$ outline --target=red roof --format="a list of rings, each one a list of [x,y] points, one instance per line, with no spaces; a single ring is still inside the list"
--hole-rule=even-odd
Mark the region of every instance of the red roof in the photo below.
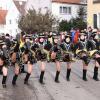
[[[0,24],[6,24],[6,20],[7,10],[4,10],[0,9]]]
[[[66,3],[75,4],[80,4],[81,0],[52,0],[52,2],[62,3]]]

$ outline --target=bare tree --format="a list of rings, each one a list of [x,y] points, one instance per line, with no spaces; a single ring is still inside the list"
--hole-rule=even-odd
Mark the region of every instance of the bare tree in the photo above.
[[[30,9],[32,10],[29,10],[27,14],[25,16],[21,16],[19,20],[19,27],[21,30],[27,32],[25,33],[39,32],[40,33],[41,32],[45,32],[52,31],[52,25],[57,25],[58,22],[56,18],[48,11],[44,14],[41,13],[41,10],[38,11],[40,12],[36,12],[34,9]]]

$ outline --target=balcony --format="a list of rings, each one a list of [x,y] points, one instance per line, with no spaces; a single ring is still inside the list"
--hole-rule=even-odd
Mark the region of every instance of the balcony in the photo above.
[[[93,3],[100,3],[100,0],[93,0]]]

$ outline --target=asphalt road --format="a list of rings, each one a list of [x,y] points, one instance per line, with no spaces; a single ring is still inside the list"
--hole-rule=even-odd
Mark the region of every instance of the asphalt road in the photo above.
[[[54,81],[56,70],[55,64],[53,63],[47,63],[46,66],[46,70],[44,79],[45,85],[41,85],[38,81],[40,72],[39,63],[35,64],[33,67],[33,72],[29,80],[30,86],[24,85],[24,80],[25,74],[20,74],[17,81],[17,87],[13,87],[11,84],[12,79],[13,75],[13,69],[9,69],[9,73],[7,83],[7,88],[5,89],[2,88],[2,84],[0,84],[0,100],[100,100],[100,82],[97,82],[92,79],[93,75],[94,63],[93,61],[89,64],[87,77],[88,79],[87,83],[82,80],[82,65],[81,61],[76,61],[78,62],[72,63],[72,70],[71,77],[71,81],[69,82],[66,81],[66,63],[61,63],[61,71],[59,79],[60,79],[60,83],[55,83]],[[2,79],[2,76],[0,76],[0,83]],[[100,70],[99,72],[99,79],[100,77]]]

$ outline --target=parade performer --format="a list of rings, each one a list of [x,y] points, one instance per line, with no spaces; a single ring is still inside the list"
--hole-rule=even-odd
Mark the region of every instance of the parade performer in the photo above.
[[[67,62],[67,69],[66,80],[69,81],[70,81],[70,77],[71,67],[71,63],[73,60],[73,54],[72,53],[73,47],[71,39],[71,36],[70,35],[66,35],[64,41],[62,41],[61,45],[60,45],[63,51],[63,61],[66,62]]]
[[[59,76],[61,67],[60,63],[61,59],[61,49],[60,44],[59,40],[60,42],[59,35],[58,37],[55,33],[53,36],[53,43],[50,56],[51,56],[51,60],[56,63],[56,71],[55,82],[58,83],[59,83]]]
[[[98,69],[100,66],[100,39],[98,33],[97,35],[97,31],[98,30],[94,29],[90,37],[89,36],[88,45],[88,50],[90,54],[90,57],[94,59],[95,61],[94,73],[93,78],[95,81],[99,81],[98,74]]]
[[[14,66],[14,71],[15,75],[13,76],[12,85],[15,86],[16,86],[16,82],[19,74],[20,64],[20,55],[19,51],[20,53],[19,48],[19,44],[16,39],[13,41],[13,42],[10,52],[10,56],[11,60],[10,58],[11,64],[11,66]]]
[[[30,76],[31,75],[34,62],[33,59],[34,61],[34,57],[32,52],[31,51],[31,47],[32,43],[31,40],[32,40],[30,35],[26,35],[28,36],[25,36],[25,43],[23,48],[24,48],[23,54],[22,55],[22,59],[23,63],[27,65],[27,70],[28,68],[25,79],[24,80],[24,84],[29,85],[28,81]]]
[[[89,56],[87,50],[87,43],[86,34],[84,33],[80,33],[79,40],[79,42],[75,45],[76,53],[77,57],[81,59],[83,63],[83,80],[86,81],[87,81],[87,77],[86,77],[88,65],[90,61]]]
[[[8,63],[9,57],[7,51],[7,47],[5,42],[2,41],[4,40],[0,40],[0,74],[3,74],[2,84],[3,88],[6,88],[6,83],[8,71],[8,69],[9,61]]]
[[[43,77],[44,79],[45,69],[45,62],[47,59],[47,55],[44,49],[45,43],[45,36],[42,34],[40,34],[38,38],[38,47],[39,47],[36,51],[36,57],[39,62],[40,60],[40,66],[41,72],[40,76],[39,81],[41,84],[44,84]]]

